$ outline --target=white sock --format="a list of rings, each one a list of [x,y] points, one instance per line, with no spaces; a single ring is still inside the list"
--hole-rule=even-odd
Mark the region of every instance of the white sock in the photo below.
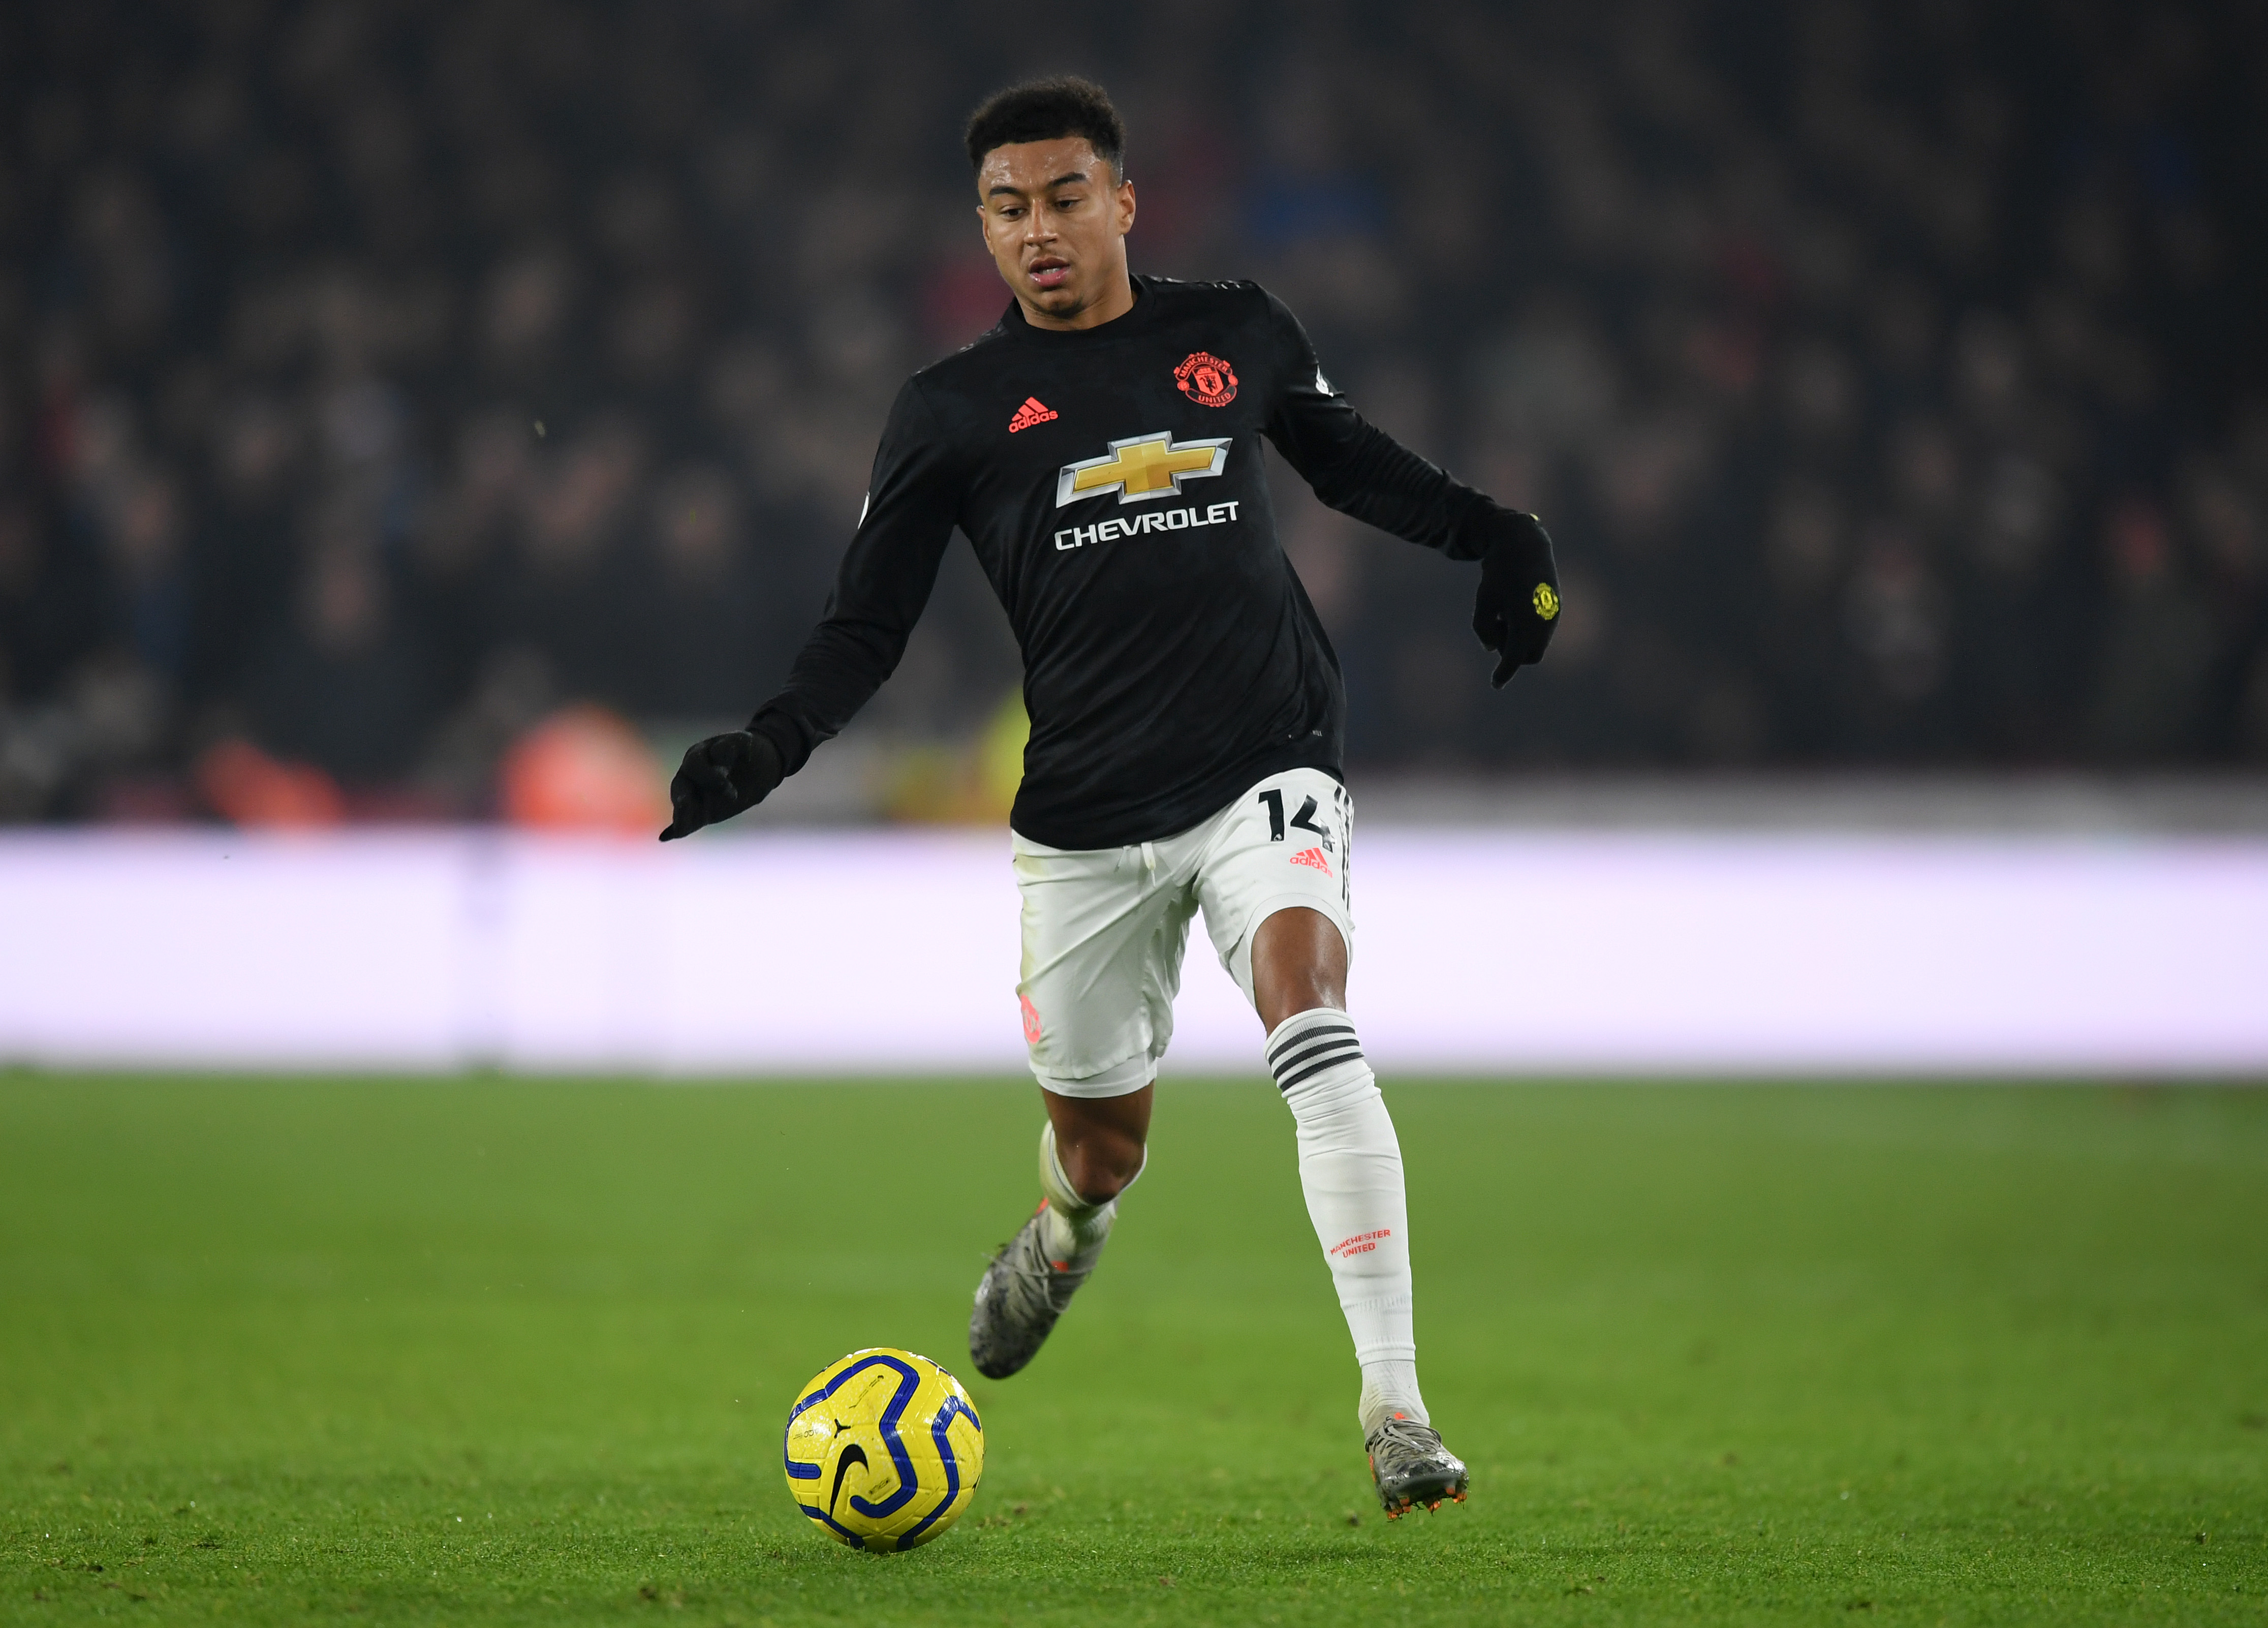
[[[1358,1412],[1366,1439],[1395,1416],[1429,1423],[1417,1381],[1412,1291],[1402,1160],[1391,1119],[1347,1013],[1322,1007],[1287,1017],[1268,1037],[1264,1055],[1295,1119],[1300,1174],[1309,1213],[1331,1271],[1364,1378]]]
[[[1117,1206],[1116,1197],[1101,1204],[1091,1204],[1075,1190],[1059,1161],[1052,1122],[1043,1125],[1039,1149],[1040,1183],[1046,1204],[1042,1221],[1042,1241],[1051,1262],[1061,1271],[1077,1265],[1092,1265],[1114,1223]]]

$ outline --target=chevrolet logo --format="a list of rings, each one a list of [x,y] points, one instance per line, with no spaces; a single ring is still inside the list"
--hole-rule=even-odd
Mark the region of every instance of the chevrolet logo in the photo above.
[[[1174,442],[1167,431],[1109,441],[1109,455],[1065,465],[1059,472],[1057,506],[1117,491],[1121,505],[1180,494],[1186,480],[1220,475],[1224,471],[1232,438]]]

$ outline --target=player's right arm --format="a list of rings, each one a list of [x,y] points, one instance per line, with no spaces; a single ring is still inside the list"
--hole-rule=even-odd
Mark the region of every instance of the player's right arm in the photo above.
[[[806,640],[781,692],[758,709],[745,729],[706,739],[689,748],[671,787],[673,817],[660,840],[681,837],[755,806],[806,762],[817,746],[839,732],[894,670],[925,605],[959,510],[960,483],[949,438],[915,379],[899,393],[877,453],[865,507],[822,619]]]

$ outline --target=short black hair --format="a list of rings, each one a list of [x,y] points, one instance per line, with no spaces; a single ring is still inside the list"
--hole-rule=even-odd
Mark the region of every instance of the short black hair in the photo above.
[[[1125,124],[1101,85],[1076,76],[1055,76],[1024,82],[994,93],[972,113],[964,135],[972,168],[980,169],[987,153],[1002,145],[1076,136],[1088,140],[1098,157],[1109,163],[1117,180],[1124,179]]]

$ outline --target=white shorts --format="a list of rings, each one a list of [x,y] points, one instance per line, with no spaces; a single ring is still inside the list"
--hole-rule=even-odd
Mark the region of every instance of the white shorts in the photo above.
[[[1252,1001],[1251,938],[1269,915],[1292,905],[1316,910],[1337,924],[1351,961],[1353,937],[1348,873],[1352,806],[1344,785],[1323,771],[1303,768],[1269,776],[1198,827],[1160,841],[1098,851],[1063,851],[1013,836],[1013,863],[1021,897],[1022,966],[1018,989],[1032,1070],[1044,1088],[1069,1096],[1107,1097],[1130,1094],[1152,1082],[1169,1042],[1189,924],[1200,907],[1221,963]]]

